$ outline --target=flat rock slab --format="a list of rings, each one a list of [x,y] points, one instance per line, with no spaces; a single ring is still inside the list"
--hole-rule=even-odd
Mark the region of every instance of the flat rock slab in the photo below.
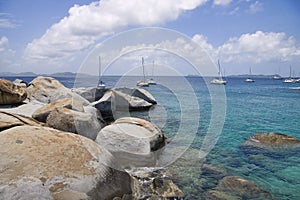
[[[131,182],[130,177],[127,173],[118,171],[110,167],[115,162],[111,154],[91,140],[81,136],[68,133],[45,127],[26,126],[16,127],[0,132],[0,181],[0,199],[84,199],[95,199],[99,200],[106,199],[112,199],[131,192],[130,185]]]

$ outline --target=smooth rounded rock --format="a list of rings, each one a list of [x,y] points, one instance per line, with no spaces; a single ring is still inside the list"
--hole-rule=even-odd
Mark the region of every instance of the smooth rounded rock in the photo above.
[[[101,200],[112,199],[115,197],[121,197],[125,194],[131,193],[130,185],[131,181],[130,176],[124,172],[118,171],[113,168],[115,161],[111,154],[90,139],[77,135],[56,130],[51,128],[31,126],[24,126],[20,127],[16,127],[0,132],[0,151],[0,199],[66,199],[89,199]]]
[[[117,120],[112,124],[103,128],[99,133],[95,141],[99,144],[107,149],[116,157],[119,162],[121,166],[127,167],[146,166],[155,166],[157,159],[158,154],[159,156],[159,151],[165,144],[166,139],[160,129],[153,124],[145,120],[137,118],[125,117]]]

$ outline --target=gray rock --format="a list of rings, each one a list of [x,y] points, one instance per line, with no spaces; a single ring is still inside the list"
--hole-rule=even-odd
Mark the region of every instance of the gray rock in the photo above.
[[[78,94],[86,99],[90,102],[93,102],[98,100],[103,97],[104,93],[109,89],[100,89],[92,87],[88,87],[90,88],[72,88],[72,91]]]
[[[82,102],[74,99],[69,98],[65,98],[54,102],[52,102],[36,110],[32,115],[33,118],[41,122],[43,122],[45,123],[47,118],[51,111],[52,111],[56,108],[60,108],[62,107],[70,109],[81,112],[84,112],[84,110]]]
[[[74,92],[71,91],[71,89],[65,87],[57,80],[53,78],[49,77],[45,77],[39,76],[30,82],[27,88],[28,98],[32,99],[36,99],[38,101],[45,103],[49,103],[65,98],[70,98],[81,101],[84,105],[88,105],[89,103],[88,101],[79,95]]]
[[[95,141],[99,144],[107,149],[116,157],[119,162],[121,166],[125,167],[148,166],[155,166],[160,149],[165,145],[165,138],[163,134],[159,128],[147,121],[141,119],[135,118],[125,117],[117,120],[112,124],[103,128],[99,133]]]
[[[92,103],[91,105],[95,106],[101,113],[104,118],[114,118],[113,116],[118,112],[127,112],[135,110],[146,110],[150,108],[153,104],[146,101],[138,97],[131,96],[122,92],[113,90],[108,90],[101,99],[97,101]]]
[[[19,199],[66,199],[80,199],[99,200],[112,199],[115,197],[121,197],[125,194],[131,193],[131,178],[127,173],[116,170],[110,167],[114,165],[115,161],[111,154],[91,140],[81,136],[59,131],[51,128],[31,126],[24,126],[20,127],[15,127],[1,132],[0,148],[1,155],[0,172],[0,199],[8,199],[12,200]]]
[[[24,88],[28,87],[26,86],[29,84],[24,81],[20,79],[15,79],[13,82],[14,84]]]
[[[27,93],[25,89],[21,87],[16,85],[13,83],[9,81],[4,79],[0,79],[0,105],[15,104],[17,104],[23,102],[27,97]]]
[[[35,120],[29,117],[12,113],[4,112],[5,111],[0,111],[0,131],[1,131],[17,126],[29,125],[34,126],[41,126],[42,124]]]
[[[64,131],[75,133],[89,138],[93,140],[97,137],[97,135],[101,128],[102,127],[99,121],[96,117],[96,116],[90,113],[85,113],[72,110],[65,108],[61,107],[59,108],[55,108],[48,116],[46,120],[46,125],[53,128]]]
[[[118,91],[124,93],[130,96],[137,97],[146,101],[152,104],[157,104],[157,102],[153,96],[146,90],[141,88],[128,88],[124,87],[122,88],[116,88],[113,90]]]

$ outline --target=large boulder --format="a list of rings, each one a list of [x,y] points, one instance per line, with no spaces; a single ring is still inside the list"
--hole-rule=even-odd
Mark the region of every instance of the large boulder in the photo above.
[[[45,103],[49,103],[65,98],[72,98],[81,101],[84,105],[88,105],[89,103],[88,101],[79,95],[64,86],[57,80],[53,78],[49,77],[45,77],[39,76],[30,82],[27,88],[28,98],[32,99],[36,99],[38,101]]]
[[[23,102],[27,97],[27,93],[25,89],[21,87],[16,85],[13,83],[9,81],[4,79],[0,79],[0,105],[15,104],[17,104]]]
[[[41,124],[37,121],[29,117],[12,113],[4,112],[5,111],[0,111],[0,131],[1,131],[17,126],[29,125],[34,126],[41,126]]]
[[[35,111],[32,115],[33,118],[41,122],[43,122],[45,123],[47,118],[51,111],[52,111],[56,108],[60,108],[62,107],[70,109],[81,112],[84,112],[84,110],[82,102],[71,98],[66,98],[53,102],[49,103],[42,107],[41,107]]]
[[[258,154],[256,153],[269,154],[275,155],[284,154],[292,154],[296,152],[300,151],[300,140],[294,137],[287,135],[284,134],[271,132],[269,133],[265,132],[267,133],[258,133],[252,136],[245,142],[240,146],[241,149],[248,154]]]
[[[46,120],[46,125],[53,128],[60,130],[74,133],[90,138],[90,139],[95,140],[96,137],[102,126],[100,122],[96,117],[96,116],[90,113],[79,112],[77,111],[66,108],[61,107],[59,108],[55,108],[48,116]]]
[[[77,200],[81,199],[86,200],[101,200],[112,199],[115,197],[121,197],[125,194],[131,193],[131,178],[127,173],[118,171],[111,167],[115,162],[111,154],[91,140],[81,136],[56,130],[51,128],[30,126],[23,126],[9,129],[0,133],[1,140],[0,141],[0,167],[1,171],[0,176],[0,199],[8,199],[12,200],[19,199],[58,199],[67,200],[72,199]]]
[[[160,129],[153,124],[145,120],[136,118],[125,117],[117,120],[112,124],[103,128],[99,133],[95,141],[99,144],[107,149],[116,157],[119,162],[121,166],[125,167],[150,166],[155,166],[157,161],[157,156],[159,155],[160,151],[159,151],[165,144],[166,139]]]
[[[109,89],[101,89],[93,87],[88,87],[90,88],[72,88],[72,91],[78,94],[86,99],[90,102],[93,102],[98,100],[103,97],[104,93]]]
[[[112,116],[114,116],[116,112],[127,112],[137,110],[146,110],[150,108],[153,104],[146,101],[138,97],[132,96],[119,91],[112,90],[108,90],[101,99],[97,101],[92,103],[91,105],[95,106],[101,113],[104,118],[115,118]]]
[[[13,82],[14,84],[24,88],[28,87],[26,86],[29,84],[24,81],[20,79],[15,79]]]
[[[272,194],[264,189],[253,182],[247,180],[237,176],[225,176],[219,183],[216,189],[207,191],[205,195],[205,199],[218,199],[222,200],[237,199],[251,199],[264,200],[269,199],[267,200],[274,199],[274,198]]]
[[[116,88],[113,90],[121,92],[134,97],[137,97],[146,101],[152,104],[157,104],[157,102],[153,96],[146,90],[141,88],[131,88],[124,87],[120,88]]]

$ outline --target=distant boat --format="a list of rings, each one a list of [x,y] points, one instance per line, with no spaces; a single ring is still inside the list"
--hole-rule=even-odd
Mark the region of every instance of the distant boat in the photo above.
[[[252,83],[256,81],[254,80],[249,77],[246,79],[245,78],[245,82]],[[251,68],[250,66],[250,77],[252,75]]]
[[[154,62],[153,60],[152,71],[152,78],[148,79],[147,81],[149,85],[156,85],[157,84],[153,78],[154,70]]]
[[[285,79],[283,82],[284,83],[295,83],[296,81],[296,80],[292,78],[291,73],[291,65],[290,67],[290,74],[289,78]]]
[[[145,76],[144,63],[144,59],[142,56],[142,62],[143,76],[143,81],[137,81],[137,86],[140,87],[149,87],[149,83],[145,81]]]
[[[220,64],[218,59],[218,65],[219,69],[218,73],[218,77],[213,79],[210,83],[212,84],[225,85],[227,84],[227,81],[222,78],[221,69]]]
[[[106,85],[105,84],[101,79],[101,58],[99,55],[99,74],[97,88],[100,89],[105,89]]]

